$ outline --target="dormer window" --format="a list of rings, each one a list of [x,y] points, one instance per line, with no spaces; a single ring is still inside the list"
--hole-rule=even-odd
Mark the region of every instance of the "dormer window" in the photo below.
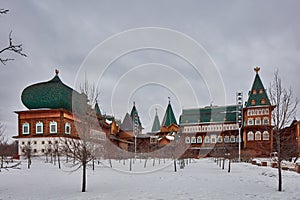
[[[265,99],[261,99],[261,104],[266,104],[266,100]]]
[[[253,99],[252,101],[251,99],[251,105],[255,105],[256,103],[257,102]]]
[[[259,94],[262,94],[263,93],[263,89],[259,89]]]
[[[257,91],[254,89],[253,88],[252,94],[257,94]]]

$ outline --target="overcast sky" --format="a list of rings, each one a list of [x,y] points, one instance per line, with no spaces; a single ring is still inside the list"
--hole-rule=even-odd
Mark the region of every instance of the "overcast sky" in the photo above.
[[[17,116],[13,111],[26,110],[20,99],[21,91],[31,84],[52,79],[56,68],[60,70],[60,77],[65,84],[75,88],[84,72],[94,75],[92,80],[99,86],[101,94],[100,108],[103,112],[123,119],[126,112],[130,112],[134,100],[146,131],[150,131],[156,107],[161,121],[170,96],[177,120],[183,108],[190,108],[215,104],[235,104],[235,91],[242,90],[246,99],[255,75],[253,68],[257,65],[261,67],[260,74],[266,89],[272,79],[275,69],[279,69],[285,87],[292,87],[296,96],[300,97],[299,79],[300,51],[299,1],[254,0],[250,1],[127,1],[52,1],[48,0],[6,1],[0,0],[0,8],[10,9],[8,14],[0,16],[0,48],[5,47],[8,41],[8,34],[12,29],[14,42],[23,44],[27,58],[3,54],[16,60],[0,66],[0,92],[1,96],[0,118],[6,125],[6,134],[10,137],[17,134]],[[109,38],[115,38],[128,30],[132,30],[145,27],[155,27],[170,31],[192,40],[202,48],[202,52],[187,49],[172,33],[164,39],[153,37],[158,46],[168,39],[174,48],[180,48],[187,53],[182,57],[168,49],[144,48],[120,55],[108,66],[100,66],[103,55],[107,56],[114,51],[114,46],[97,52],[97,60],[92,60],[91,56]],[[195,66],[184,59],[190,55],[196,59],[203,60],[202,64]],[[214,97],[215,93],[221,95],[223,102]],[[127,41],[127,46],[135,42],[131,39]]]

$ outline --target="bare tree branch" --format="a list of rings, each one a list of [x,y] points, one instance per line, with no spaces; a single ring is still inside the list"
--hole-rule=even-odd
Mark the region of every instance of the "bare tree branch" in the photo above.
[[[22,56],[26,57],[28,56],[24,53],[23,52],[22,44],[14,44],[12,38],[12,31],[10,31],[9,35],[9,39],[8,46],[0,50],[0,54],[1,54],[7,51],[9,52],[13,52]],[[3,65],[4,65],[9,61],[13,60],[15,59],[9,58],[4,58],[0,57],[0,60]]]
[[[0,14],[6,14],[10,11],[8,9],[0,9]]]

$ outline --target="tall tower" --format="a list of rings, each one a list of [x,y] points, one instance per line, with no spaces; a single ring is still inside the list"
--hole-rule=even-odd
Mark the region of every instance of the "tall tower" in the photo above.
[[[272,151],[273,135],[271,121],[271,113],[274,108],[270,103],[268,96],[259,75],[260,67],[255,67],[254,70],[256,74],[254,80],[252,87],[248,94],[248,100],[243,111],[244,113],[244,132],[243,136],[244,142],[244,151],[251,156],[268,156]]]

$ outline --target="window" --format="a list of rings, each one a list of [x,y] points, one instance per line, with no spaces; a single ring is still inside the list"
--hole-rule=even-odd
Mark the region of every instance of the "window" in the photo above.
[[[22,144],[23,145],[26,143],[23,141]]]
[[[45,144],[45,141],[41,141],[41,144]]]
[[[263,134],[263,140],[269,140],[269,135],[268,131],[264,131]]]
[[[261,99],[261,104],[266,104],[266,100],[265,99]]]
[[[211,143],[216,143],[217,142],[216,135],[211,135]]]
[[[185,143],[188,144],[190,143],[190,137],[185,137]]]
[[[261,132],[259,131],[258,130],[255,134],[255,140],[261,140]]]
[[[204,143],[210,143],[210,139],[209,136],[205,136],[204,141]]]
[[[255,125],[261,125],[261,119],[260,118],[256,118],[255,121]]]
[[[30,130],[30,126],[29,123],[23,123],[22,126],[22,133],[25,134],[29,134]]]
[[[38,122],[37,124],[36,122],[36,134],[42,134],[43,132],[43,123],[42,122]]]
[[[48,144],[52,144],[52,142],[50,141],[48,141]]]
[[[248,110],[247,113],[248,116],[252,115],[251,114],[251,110]]]
[[[236,137],[236,141],[237,143],[242,142],[240,139],[239,135],[237,136]]]
[[[254,89],[253,88],[252,94],[256,94],[258,92]]]
[[[254,135],[252,131],[250,131],[249,133],[248,131],[247,137],[248,141],[253,141],[254,139]]]
[[[264,117],[263,120],[263,124],[264,124],[268,125],[269,123],[269,121],[268,117]]]
[[[36,153],[37,153],[37,149],[34,149],[33,152]]]
[[[50,133],[57,133],[57,122],[53,121],[51,122],[50,123]]]
[[[45,151],[45,149],[40,150],[42,151],[43,154]]]
[[[68,123],[66,123],[65,126],[65,134],[70,134],[71,132],[71,125]]]
[[[200,144],[202,143],[202,138],[203,137],[199,136],[197,138],[197,143],[201,143]]]
[[[230,136],[230,141],[231,143],[235,143],[235,136],[233,135]]]
[[[263,89],[259,89],[259,94],[262,94],[263,93]]]
[[[33,141],[33,144],[37,144],[37,141]]]
[[[222,143],[222,136],[221,135],[217,137],[217,141],[218,143]]]
[[[156,144],[157,142],[158,136],[151,136],[150,139],[150,144]],[[67,141],[64,142],[67,144]]]
[[[194,137],[191,137],[191,143],[194,143],[192,144],[196,143],[196,137],[192,136]]]
[[[224,142],[227,143],[229,143],[229,136],[225,136],[224,138]]]
[[[253,118],[248,118],[248,125],[253,125],[254,123]]]
[[[251,105],[255,105],[256,103],[256,101],[255,100],[251,100]]]

